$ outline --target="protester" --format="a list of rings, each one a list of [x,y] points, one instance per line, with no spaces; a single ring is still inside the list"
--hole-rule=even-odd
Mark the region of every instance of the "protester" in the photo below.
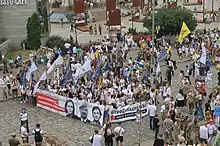
[[[90,141],[92,144],[92,146],[102,146],[102,137],[99,133],[98,130],[95,130],[95,134],[94,135],[90,137]]]
[[[28,116],[27,112],[25,108],[22,108],[20,115],[21,125],[21,126],[25,124],[26,126],[27,131],[29,134],[28,120]]]
[[[122,146],[123,145],[124,137],[123,136],[125,131],[124,128],[120,127],[120,123],[119,126],[114,129],[115,134],[116,138],[116,145],[118,146]]]
[[[20,129],[21,137],[23,142],[23,144],[26,140],[28,144],[29,138],[27,130],[27,125],[24,123],[23,123]]]
[[[113,139],[115,136],[114,131],[112,129],[111,124],[107,124],[105,128],[104,126],[104,134],[105,142],[105,146],[113,146]]]
[[[12,134],[12,138],[9,139],[9,146],[19,146],[20,144],[19,140],[17,139],[16,138],[16,134]]]
[[[42,145],[43,137],[43,133],[44,135],[42,128],[41,130],[40,124],[36,124],[36,128],[32,131],[32,133],[34,136],[34,138],[36,146],[41,146]]]

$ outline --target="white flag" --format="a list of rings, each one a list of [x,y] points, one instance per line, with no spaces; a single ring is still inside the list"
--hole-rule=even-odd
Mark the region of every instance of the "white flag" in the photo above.
[[[37,90],[40,83],[40,81],[38,81],[34,86],[33,94],[35,94]]]
[[[159,62],[157,63],[156,74],[158,75],[161,71]]]
[[[62,65],[63,64],[62,57],[63,56],[59,56],[50,67],[47,71],[47,74],[50,74],[58,65]]]
[[[36,71],[38,69],[35,63],[33,61],[26,75],[26,79],[29,81],[32,73]]]
[[[39,80],[34,86],[33,94],[35,94],[39,86],[40,82],[40,81],[45,80],[47,79],[46,72],[44,72],[41,76]]]
[[[90,59],[86,59],[88,60],[82,65],[84,66],[82,66],[78,69],[76,71],[75,75],[74,75],[76,79],[77,79],[83,76],[89,71],[91,70],[91,63]]]
[[[40,80],[41,81],[42,80],[46,80],[47,79],[46,72],[45,72],[41,75]]]
[[[55,60],[57,61],[55,61],[57,66],[60,65],[61,65],[63,64],[63,60],[61,55]]]

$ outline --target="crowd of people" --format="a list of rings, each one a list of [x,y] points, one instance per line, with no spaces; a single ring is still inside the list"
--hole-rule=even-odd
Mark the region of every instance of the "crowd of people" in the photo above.
[[[54,52],[47,52],[44,56],[43,60],[47,60],[46,66],[49,69],[55,60],[61,55],[65,58],[62,67],[57,68],[57,71],[46,80],[40,82],[39,88],[70,98],[79,100],[83,100],[105,106],[105,126],[101,128],[101,132],[97,131],[90,139],[94,146],[101,146],[102,135],[99,134],[103,132],[106,146],[113,146],[113,138],[122,145],[124,130],[121,126],[117,127],[113,130],[109,122],[108,111],[112,108],[119,109],[123,106],[143,101],[148,101],[149,105],[148,110],[150,125],[150,129],[155,132],[155,141],[154,146],[171,145],[176,145],[181,146],[197,144],[201,145],[206,144],[213,145],[218,142],[220,136],[219,131],[219,119],[216,115],[215,109],[220,105],[220,88],[213,88],[211,65],[216,63],[212,58],[219,47],[219,31],[215,29],[212,31],[206,30],[200,35],[195,34],[185,39],[184,43],[180,45],[179,43],[172,44],[172,40],[163,38],[162,40],[156,43],[154,55],[152,56],[151,47],[151,43],[143,38],[135,43],[130,34],[118,35],[113,39],[108,34],[102,42],[83,46],[65,45],[66,56],[61,48]],[[1,87],[4,92],[5,98],[12,95],[14,99],[21,93],[21,103],[28,102],[32,104],[36,104],[34,93],[34,87],[37,82],[37,78],[33,73],[31,81],[26,81],[26,75],[29,67],[24,64],[20,72],[14,77],[11,72],[6,69],[3,76],[0,81]],[[179,92],[175,96],[172,91],[172,79],[178,66],[172,55],[175,47],[181,59],[187,57],[191,58],[186,68],[180,69],[179,84]],[[23,109],[21,115],[21,136],[24,142],[28,142],[28,135],[29,131],[27,119],[25,116],[25,109]],[[77,70],[89,59],[92,60],[91,69],[85,74],[76,75]],[[165,77],[160,67],[160,60],[165,59],[167,66]],[[134,46],[141,50],[135,57],[131,52]],[[40,125],[37,124],[33,134],[39,133]],[[152,66],[150,62],[153,57],[156,64]],[[137,117],[141,117],[141,112],[137,112]],[[41,130],[40,135],[44,134]],[[166,53],[163,55],[164,49]]]

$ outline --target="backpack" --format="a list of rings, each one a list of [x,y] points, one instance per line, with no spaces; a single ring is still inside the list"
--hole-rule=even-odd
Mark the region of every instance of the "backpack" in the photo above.
[[[40,132],[42,131],[40,130],[38,131],[34,130],[35,132],[34,139],[35,137],[35,142],[42,142],[43,138]]]

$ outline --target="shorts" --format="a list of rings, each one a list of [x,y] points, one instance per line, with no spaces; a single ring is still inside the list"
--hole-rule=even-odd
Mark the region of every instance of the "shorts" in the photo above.
[[[15,94],[17,94],[18,90],[16,89],[12,89],[12,93]]]
[[[116,136],[116,141],[118,142],[120,142],[118,141],[123,142],[124,138],[123,140],[123,136],[118,136],[117,138]]]
[[[8,89],[10,90],[11,89],[11,85],[9,84],[7,84]]]
[[[207,140],[205,139],[200,138],[200,141],[205,143],[206,144],[207,144]]]

